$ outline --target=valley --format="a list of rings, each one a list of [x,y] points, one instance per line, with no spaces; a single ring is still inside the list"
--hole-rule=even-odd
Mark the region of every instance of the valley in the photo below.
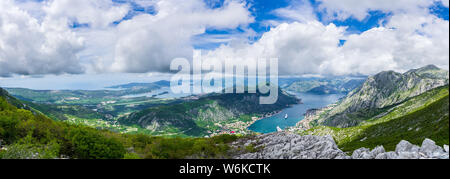
[[[41,151],[39,158],[56,157],[50,153],[55,150],[61,155],[78,158],[87,158],[98,157],[82,154],[71,154],[47,140],[42,140],[42,133],[31,132],[31,137],[24,133],[17,136],[17,128],[8,127],[9,122],[17,122],[22,126],[29,122],[18,122],[16,118],[24,115],[36,124],[54,126],[47,129],[43,128],[41,132],[63,128],[91,131],[93,136],[104,137],[113,136],[115,145],[134,148],[131,152],[118,151],[107,158],[120,155],[125,158],[184,158],[188,157],[201,158],[229,158],[241,153],[257,152],[262,149],[249,146],[235,148],[229,143],[238,140],[250,140],[255,137],[269,136],[268,141],[273,137],[284,133],[302,136],[330,136],[343,153],[341,157],[364,148],[374,149],[382,145],[386,151],[394,151],[401,140],[407,140],[416,146],[426,139],[431,139],[438,145],[449,145],[448,102],[448,72],[432,65],[402,73],[384,72],[368,77],[363,83],[350,80],[309,79],[297,78],[280,80],[279,98],[275,104],[262,106],[258,103],[261,93],[226,94],[218,93],[191,95],[173,95],[166,91],[168,82],[160,81],[153,83],[134,83],[112,86],[107,90],[34,90],[19,88],[8,88],[1,90],[2,108],[3,113],[0,134],[9,148],[26,147],[20,150]],[[298,85],[310,88],[307,92],[287,91]],[[195,145],[209,145],[212,141],[216,146],[208,149],[207,154]],[[34,146],[22,145],[21,140],[36,140]],[[71,134],[62,132],[54,135],[72,138]],[[337,89],[341,86],[340,90],[318,92],[318,89]],[[318,82],[322,83],[320,88],[313,87]],[[139,140],[148,141],[142,145]],[[54,138],[53,134],[44,138]],[[185,147],[194,147],[191,151]],[[180,142],[187,142],[182,147]],[[179,155],[175,153],[185,150]]]
[[[299,175],[301,171],[313,172],[307,168],[334,170],[331,174],[358,168],[368,170],[367,165],[313,165],[308,161],[273,161],[264,159],[449,159],[450,128],[449,109],[450,43],[449,0],[160,0],[0,0],[0,161],[13,168],[19,168],[5,159],[187,159],[180,161],[148,160],[136,167],[129,165],[130,170],[149,171],[152,175],[201,176],[207,171],[207,176],[275,176],[279,174]],[[257,159],[238,161],[193,161],[189,159]],[[80,165],[82,171],[89,169],[98,171],[97,166]],[[72,167],[58,165],[63,172],[71,171]],[[36,169],[37,164],[26,167],[18,166],[22,170]],[[116,168],[123,165],[106,162]],[[423,168],[423,164],[406,168]],[[263,167],[263,173],[252,170]]]

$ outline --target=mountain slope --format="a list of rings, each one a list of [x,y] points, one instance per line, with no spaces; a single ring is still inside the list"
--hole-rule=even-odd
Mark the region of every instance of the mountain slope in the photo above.
[[[23,88],[5,88],[8,92],[20,100],[41,103],[64,103],[68,101],[78,101],[79,99],[102,100],[113,100],[120,97],[128,95],[133,95],[138,94],[147,93],[163,88],[170,86],[170,82],[166,81],[158,81],[153,83],[133,83],[108,87],[115,90],[35,90]]]
[[[334,78],[312,78],[300,79],[285,87],[285,89],[289,91],[300,92],[304,92],[316,94],[329,94],[348,93],[361,85],[365,80],[363,77],[359,78],[349,78],[338,77]]]
[[[348,127],[357,125],[361,122],[383,112],[383,111],[410,98],[421,94],[429,90],[448,84],[448,71],[440,69],[432,65],[430,65],[422,68],[411,70],[403,74],[392,71],[385,71],[370,77],[366,80],[362,86],[348,94],[339,104],[330,111],[325,114],[323,118],[319,120],[319,124],[338,127]]]
[[[124,158],[135,159],[143,158],[156,159],[204,158],[226,158],[229,147],[227,144],[237,139],[237,136],[223,135],[210,138],[167,138],[142,135],[120,134],[105,130],[98,130],[80,125],[72,125],[57,121],[52,120],[40,113],[34,113],[28,110],[23,109],[19,109],[8,101],[14,101],[21,107],[20,101],[12,97],[0,87],[0,159],[50,159],[61,158],[94,159],[120,159]]]
[[[239,124],[239,122],[247,123],[252,121],[251,115],[256,116],[274,112],[282,109],[289,105],[299,103],[298,99],[279,90],[279,96],[278,100],[275,104],[267,105],[260,105],[259,102],[260,93],[252,94],[247,93],[241,94],[214,94],[202,97],[198,100],[188,101],[178,104],[154,107],[138,112],[133,113],[118,120],[124,124],[137,124],[154,132],[154,134],[175,133],[185,134],[191,136],[202,136],[221,131],[231,131],[230,127],[226,127],[227,124],[236,123],[236,126],[242,126],[246,124]]]
[[[347,128],[338,128],[323,126],[318,126],[306,131],[301,132],[302,134],[315,135],[331,135],[342,149],[346,151],[351,151],[361,147],[372,148],[382,144],[388,150],[393,150],[398,142],[402,140],[407,140],[415,144],[420,144],[426,138],[430,138],[440,145],[449,144],[449,91],[448,85],[434,89],[412,98],[392,108],[387,112],[377,116],[356,126]]]
[[[33,112],[29,110],[16,108],[15,105],[24,106],[16,99],[11,96],[0,88],[0,123],[0,140],[3,140],[2,145],[7,145],[8,150],[2,150],[0,145],[0,158],[26,159],[37,158],[58,158],[62,156],[73,158],[123,158],[126,151],[124,147],[118,140],[116,135],[110,132],[104,131],[99,131],[91,128],[80,126],[72,126],[61,122],[57,122],[50,119],[38,112]],[[8,102],[12,100],[15,104]]]
[[[5,90],[1,88],[0,89],[0,97],[4,99],[10,104],[18,108],[23,108],[27,106],[23,104],[20,101],[13,97]]]

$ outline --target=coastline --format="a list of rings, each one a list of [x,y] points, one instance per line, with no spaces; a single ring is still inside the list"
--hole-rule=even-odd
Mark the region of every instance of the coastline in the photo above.
[[[320,108],[316,109],[308,109],[307,113],[303,114],[305,115],[304,119],[300,121],[294,126],[286,129],[287,130],[291,132],[301,131],[305,131],[311,129],[312,127],[310,124],[311,122],[319,119],[321,114],[333,108],[338,104],[336,103],[332,103],[334,104],[330,104],[325,107]]]
[[[287,107],[282,109],[278,110],[265,114],[261,117],[256,117],[257,119],[252,121],[251,124],[246,127],[246,130],[251,131],[253,133],[260,133],[249,129],[249,127],[255,123],[256,122],[265,118],[273,117],[274,116],[279,114],[284,110],[289,108],[295,105],[302,104],[303,104],[302,99],[300,98],[298,98],[298,103],[294,104],[287,105]]]

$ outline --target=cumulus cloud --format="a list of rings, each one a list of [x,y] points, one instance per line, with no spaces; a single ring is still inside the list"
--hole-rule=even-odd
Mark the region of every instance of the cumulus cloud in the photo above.
[[[267,21],[273,28],[263,34],[259,40],[248,42],[248,38],[256,33],[247,26],[255,21],[250,11],[252,7],[243,0],[226,0],[220,7],[202,0],[127,0],[118,2],[110,0],[65,0],[23,1],[1,0],[0,7],[0,77],[15,74],[31,75],[92,72],[96,73],[111,72],[131,72],[135,73],[154,72],[168,72],[170,61],[175,58],[184,57],[190,60],[195,46],[212,43],[226,43],[215,49],[204,51],[204,57],[234,60],[238,62],[246,58],[273,57],[279,58],[279,67],[281,75],[306,74],[343,75],[350,74],[372,74],[384,70],[393,70],[402,71],[432,63],[444,68],[448,68],[449,52],[449,22],[429,13],[429,7],[436,3],[441,3],[448,8],[449,0],[318,0],[318,7],[312,7],[310,1],[304,0],[295,1],[289,6],[271,11],[278,18]],[[351,18],[362,20],[370,15],[369,11],[382,11],[390,14],[380,26],[358,34],[348,34],[346,27],[333,25],[330,20],[344,20]],[[132,12],[131,4],[153,9],[155,13]],[[228,34],[205,34],[207,29],[212,29],[237,32]],[[70,28],[75,24],[87,25],[80,28]],[[321,22],[316,18],[318,10],[321,14]],[[339,44],[344,39],[346,44]]]
[[[237,1],[226,1],[223,7],[215,9],[210,8],[201,0],[165,0],[156,2],[156,8],[157,12],[155,15],[143,14],[121,23],[117,26],[116,35],[117,40],[115,47],[114,59],[111,61],[105,60],[95,66],[99,67],[110,66],[109,70],[117,72],[147,72],[151,71],[166,72],[169,70],[170,61],[174,58],[180,57],[191,58],[193,48],[191,38],[199,34],[203,34],[207,28],[220,29],[234,29],[240,26],[245,26],[254,20],[245,4]]]
[[[2,0],[0,3],[0,76],[7,76],[15,74],[31,75],[53,73],[57,74],[64,73],[82,73],[83,71],[76,55],[83,48],[83,39],[78,37],[65,26],[56,25],[60,22],[56,22],[45,20],[41,21],[33,17],[25,11],[18,8],[12,0]]]
[[[49,19],[53,21],[63,20],[67,19],[73,23],[85,24],[89,24],[92,28],[103,28],[109,26],[113,22],[120,20],[129,12],[130,8],[127,4],[118,4],[114,3],[110,0],[94,0],[96,1],[88,0],[53,0],[45,3],[48,4],[43,9]]]
[[[434,64],[444,68],[449,68],[449,50],[449,22],[423,11],[422,6],[427,6],[429,2],[419,1],[414,1],[412,5],[401,6],[391,1],[385,5],[376,5],[366,1],[358,3],[349,0],[339,2],[344,4],[353,2],[353,5],[338,5],[337,1],[328,1],[321,6],[326,5],[335,8],[338,17],[347,18],[351,15],[360,19],[364,18],[369,10],[385,10],[393,13],[385,25],[371,29],[360,34],[345,35],[345,27],[337,27],[333,24],[325,25],[321,22],[314,20],[303,22],[284,23],[264,34],[260,40],[252,44],[225,45],[208,53],[207,57],[212,58],[228,57],[235,58],[242,57],[247,58],[270,57],[279,57],[280,74],[315,74],[334,75],[363,74],[368,75],[387,70],[404,71],[430,64]],[[340,40],[346,40],[345,44],[339,45]],[[356,9],[346,10],[348,6]]]
[[[449,45],[448,36],[449,29],[448,22],[434,17],[430,17],[423,19],[428,24],[412,28],[408,27],[406,28],[397,22],[399,19],[403,24],[405,20],[420,19],[409,16],[404,20],[405,16],[399,17],[395,15],[386,27],[382,27],[374,28],[360,34],[351,35],[347,38],[347,42],[343,46],[339,48],[340,54],[323,65],[325,71],[335,74],[346,74],[350,73],[357,74],[373,74],[385,70],[405,71],[409,69],[424,66],[428,64],[434,64],[448,69],[449,51]]]
[[[241,44],[225,45],[207,53],[204,59],[211,59],[215,58],[220,59],[236,60],[238,61],[247,59],[270,58],[279,58],[279,69],[281,74],[306,74],[321,73],[320,67],[323,62],[334,57],[338,52],[339,39],[344,35],[345,28],[336,27],[333,23],[326,26],[316,20],[303,23],[295,22],[289,24],[285,22],[263,35],[260,40],[253,44]]]
[[[406,12],[411,14],[416,13],[422,14],[428,12],[428,7],[432,5],[436,1],[442,1],[440,0],[381,0],[322,0],[317,0],[320,2],[319,9],[325,12],[328,18],[343,20],[350,18],[354,18],[360,20],[362,20],[369,15],[369,11],[379,11],[397,13],[404,13]],[[441,0],[444,1],[449,1],[447,0]]]

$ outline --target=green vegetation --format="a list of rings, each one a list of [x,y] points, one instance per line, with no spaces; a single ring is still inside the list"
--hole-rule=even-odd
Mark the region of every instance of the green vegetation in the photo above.
[[[0,137],[6,144],[10,144],[13,149],[17,149],[18,152],[22,151],[26,151],[21,158],[33,158],[37,156],[28,156],[36,151],[44,155],[44,159],[50,156],[56,157],[55,153],[62,155],[70,156],[76,158],[122,158],[125,152],[123,145],[120,145],[115,133],[105,131],[98,131],[91,128],[80,126],[74,126],[59,122],[54,121],[40,114],[34,114],[30,111],[22,109],[18,109],[10,104],[2,97],[0,97]],[[3,158],[7,158],[15,155],[12,150],[8,150],[2,153]],[[96,140],[89,140],[92,136]],[[52,155],[47,155],[48,152]]]
[[[150,108],[155,106],[178,103],[181,100],[173,99],[161,99],[153,97],[121,97],[124,95],[150,91],[154,89],[158,89],[162,87],[166,87],[168,82],[163,81],[152,83],[132,83],[110,88],[120,88],[120,90],[109,91],[105,90],[90,91],[86,90],[64,90],[60,91],[44,90],[34,90],[18,88],[7,88],[10,92],[24,101],[18,100],[2,89],[3,97],[7,95],[8,101],[16,107],[29,109],[37,113],[41,113],[57,121],[63,121],[70,124],[79,125],[83,125],[99,129],[105,129],[122,133],[136,133],[151,134],[151,131],[136,125],[119,124],[117,119],[130,113]]]
[[[395,150],[396,144],[402,140],[407,140],[413,144],[420,145],[425,138],[429,138],[435,141],[439,145],[449,144],[449,118],[448,114],[449,104],[449,99],[448,96],[425,108],[394,120],[373,125],[367,128],[354,140],[341,144],[341,147],[345,150],[354,150],[361,147],[372,148],[376,147],[378,145],[383,145],[388,150]],[[362,138],[362,136],[370,136],[366,137]]]
[[[151,137],[144,135],[141,134],[137,135],[127,135],[127,136],[133,144],[133,146],[137,153],[141,153],[140,157],[144,158],[157,159],[172,159],[195,158],[229,158],[229,152],[228,154],[230,148],[228,144],[238,139],[238,137],[234,135],[223,135],[210,138],[173,138]]]
[[[437,88],[410,99],[396,106],[392,107],[385,112],[364,122],[357,126],[346,128],[340,128],[321,126],[315,127],[307,131],[302,132],[302,134],[321,135],[331,135],[336,141],[339,147],[345,151],[352,151],[361,147],[374,148],[382,144],[386,150],[394,150],[396,145],[402,140],[407,140],[414,144],[420,145],[425,138],[429,138],[435,141],[438,145],[449,144],[449,87],[446,86]]]
[[[80,118],[91,119],[106,119],[106,117],[105,116],[86,107],[77,105],[65,105],[43,104],[38,104],[30,102],[23,102],[23,103],[32,108],[43,113],[49,117],[54,120],[60,120],[64,121],[70,119],[66,116],[69,115],[76,116]]]
[[[109,88],[120,88],[120,90],[34,90],[22,88],[7,88],[8,92],[17,97],[18,99],[26,101],[31,101],[41,103],[62,103],[75,102],[79,104],[85,104],[91,102],[99,103],[107,99],[115,99],[123,96],[130,95],[146,93],[165,87],[167,87],[167,82],[161,81],[153,83],[133,83],[125,85],[114,86]],[[87,99],[87,101],[83,101],[83,99]]]
[[[228,133],[232,131],[244,134],[251,133],[246,129],[253,121],[252,117],[258,117],[264,114],[280,110],[289,105],[298,103],[298,99],[285,93],[280,90],[278,100],[275,104],[267,105],[260,105],[259,102],[260,93],[252,94],[248,93],[238,94],[212,94],[204,96],[199,99],[187,101],[181,103],[152,107],[138,112],[132,113],[119,119],[119,123],[127,125],[138,125],[143,128],[150,130],[152,135],[170,134],[177,135],[183,135],[197,137],[201,137],[207,135],[214,135],[222,133]]]
[[[368,78],[364,84],[350,93],[331,110],[326,113],[323,117],[317,120],[317,124],[321,125],[345,128],[355,126],[382,113],[386,112],[393,107],[406,101],[418,95],[426,92],[432,89],[448,84],[448,71],[444,70],[432,65],[412,70],[405,73],[399,73],[392,71],[388,71],[382,72]]]
[[[262,94],[210,94],[199,97],[190,97],[179,99],[161,99],[145,97],[125,98],[119,97],[124,94],[149,90],[159,84],[132,83],[113,87],[122,90],[112,91],[41,91],[22,89],[9,89],[24,102],[17,99],[4,90],[0,89],[0,158],[43,158],[47,159],[60,158],[103,159],[140,159],[144,158],[159,159],[190,158],[229,158],[231,150],[229,144],[242,136],[252,133],[246,129],[250,124],[263,115],[281,110],[289,105],[298,103],[298,99],[280,90],[278,101],[271,105],[259,105],[259,99]],[[331,135],[342,150],[350,152],[360,147],[373,148],[382,144],[387,150],[393,150],[400,140],[407,140],[418,145],[426,138],[430,138],[440,145],[449,144],[449,86],[435,87],[449,82],[443,76],[449,73],[430,66],[404,73],[384,72],[370,79],[357,89],[358,81],[348,79],[332,80],[311,80],[298,86],[300,90],[317,93],[334,93],[356,88],[334,108],[330,108],[319,114],[318,119],[311,122],[312,129],[300,132],[301,134],[318,135]],[[256,152],[261,149],[250,145],[241,149],[250,152]],[[232,132],[238,135],[223,135]],[[347,127],[343,128],[322,126],[332,126]],[[215,137],[196,138],[206,136]]]
[[[209,138],[175,138],[153,137],[145,135],[122,134],[116,133],[106,130],[100,130],[80,125],[73,125],[58,121],[52,120],[40,113],[34,113],[25,109],[20,109],[10,104],[6,99],[6,94],[0,97],[0,140],[2,140],[2,149],[0,149],[0,157],[5,159],[10,158],[18,159],[23,158],[67,158],[94,159],[118,159],[125,158],[129,159],[144,158],[227,158],[228,145],[227,144],[237,139],[237,136],[225,135]],[[15,100],[9,96],[9,99]]]

